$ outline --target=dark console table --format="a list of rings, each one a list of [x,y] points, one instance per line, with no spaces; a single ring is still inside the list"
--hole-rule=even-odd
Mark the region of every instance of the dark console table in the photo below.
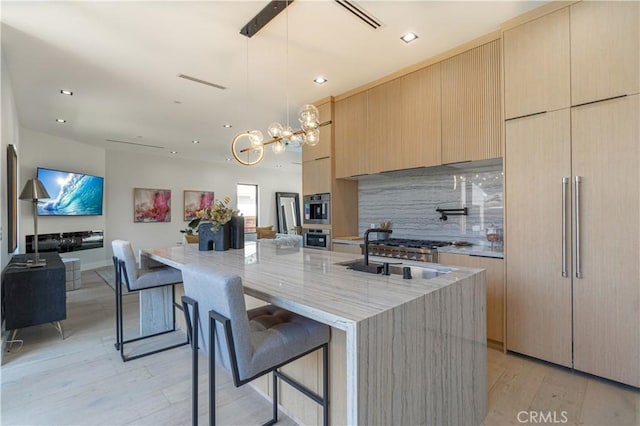
[[[27,260],[33,259],[34,254],[24,254],[14,255],[9,263],[2,272],[2,315],[6,321],[6,330],[13,330],[46,323],[57,323],[56,327],[64,339],[62,327],[59,321],[66,319],[66,304],[65,267],[58,253],[40,253],[40,259],[46,259],[46,266],[38,268],[28,268],[24,265]]]

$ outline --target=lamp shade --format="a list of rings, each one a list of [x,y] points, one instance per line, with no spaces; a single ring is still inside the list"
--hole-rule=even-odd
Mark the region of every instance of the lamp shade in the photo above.
[[[26,183],[19,197],[20,200],[29,200],[33,201],[41,199],[46,199],[51,198],[41,181],[37,179],[29,179]]]

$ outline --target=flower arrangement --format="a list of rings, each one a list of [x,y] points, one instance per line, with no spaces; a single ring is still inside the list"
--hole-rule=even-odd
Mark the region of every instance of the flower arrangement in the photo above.
[[[231,200],[229,196],[225,196],[223,200],[217,200],[212,206],[196,211],[196,215],[199,220],[209,221],[213,224],[212,231],[216,233],[220,225],[223,225],[230,221],[232,217],[238,215],[239,211],[234,209],[229,206]]]

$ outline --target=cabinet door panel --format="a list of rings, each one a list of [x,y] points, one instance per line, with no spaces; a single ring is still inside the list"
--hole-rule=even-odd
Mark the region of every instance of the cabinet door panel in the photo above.
[[[367,158],[366,173],[377,173],[383,171],[403,169],[400,145],[402,140],[402,100],[400,86],[400,80],[396,79],[368,90],[368,117],[369,145],[367,150],[360,154]]]
[[[507,349],[566,366],[571,366],[572,361],[571,298],[571,277],[562,277],[562,178],[570,176],[570,116],[569,108],[555,112],[512,120],[506,122],[505,198],[506,228],[505,232],[507,296]],[[567,209],[571,205],[567,196]]]
[[[327,125],[327,126],[320,128],[320,142],[315,146],[304,145],[302,149],[302,162],[310,161],[331,156],[332,134],[332,125]],[[328,102],[318,106],[319,114],[319,122],[322,123],[333,119],[332,116],[332,102]]]
[[[504,343],[504,259],[472,256],[447,253],[438,254],[439,259],[439,263],[446,265],[486,269],[486,286],[487,338],[495,342]]]
[[[625,94],[636,94],[640,92],[640,29],[639,25],[640,1],[583,1],[571,6],[571,68],[572,106]]]
[[[442,163],[441,146],[441,99],[440,64],[436,64],[405,76],[401,78],[402,104],[402,140],[400,146],[400,152],[402,168],[410,168],[439,165]]]
[[[334,127],[335,131],[334,135],[335,139],[335,170],[336,178],[342,178],[367,173],[365,165],[366,163],[365,155],[368,148],[367,115],[367,92],[363,92],[342,100],[335,103],[335,120]]]
[[[580,192],[580,248],[582,278],[574,278],[574,330],[575,368],[593,374],[640,387],[640,334],[638,327],[640,312],[640,177],[637,167],[640,162],[639,95],[572,108],[572,165],[574,174],[582,177]]]
[[[546,111],[551,111],[570,107],[570,72],[569,7],[504,32],[505,119]]]
[[[501,149],[500,62],[500,41],[496,40],[468,51],[441,62],[442,81],[442,163],[453,163],[502,157]]]
[[[310,161],[302,163],[303,171],[302,169],[303,180],[302,184],[303,190],[303,195],[308,195],[322,193],[327,193],[331,192],[331,158],[325,158],[323,159]]]

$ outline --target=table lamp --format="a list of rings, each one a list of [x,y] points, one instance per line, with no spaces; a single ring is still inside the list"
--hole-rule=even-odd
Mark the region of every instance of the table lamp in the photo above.
[[[41,181],[37,179],[29,179],[26,183],[19,197],[20,200],[33,201],[34,231],[34,239],[35,255],[33,261],[26,266],[31,267],[42,267],[46,265],[46,259],[39,259],[38,248],[38,233],[37,206],[38,200],[51,198]]]

